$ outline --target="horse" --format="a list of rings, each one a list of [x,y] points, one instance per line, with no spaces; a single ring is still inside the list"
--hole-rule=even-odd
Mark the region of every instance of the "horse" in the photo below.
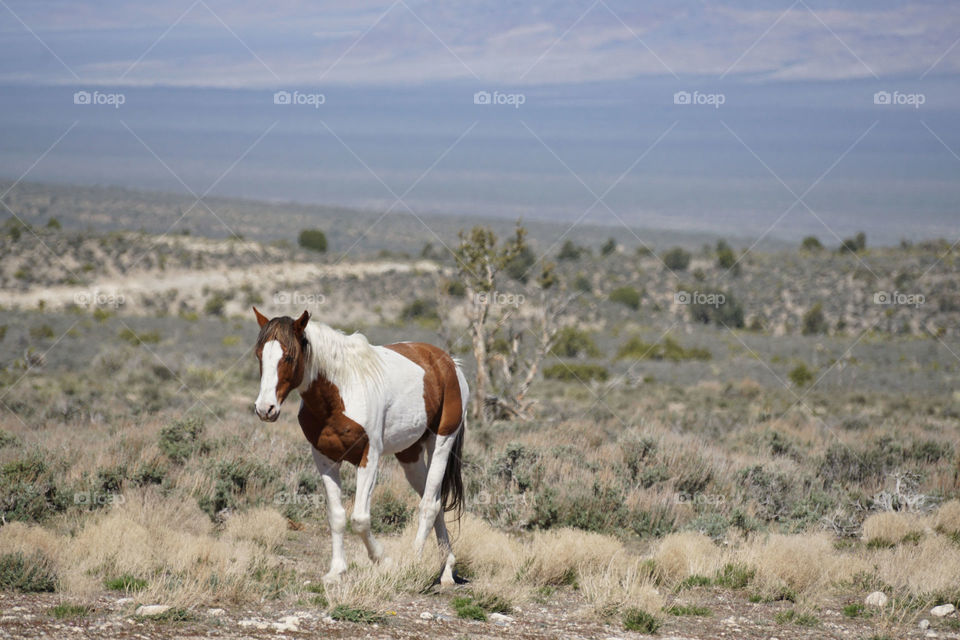
[[[381,562],[384,549],[371,532],[371,501],[381,457],[392,454],[397,458],[410,485],[420,496],[414,551],[419,558],[432,526],[444,564],[439,578],[442,586],[455,583],[454,557],[445,522],[445,513],[453,511],[460,517],[464,498],[461,463],[469,389],[460,363],[440,348],[426,343],[403,342],[375,347],[359,332],[349,335],[311,319],[307,310],[297,319],[285,316],[269,319],[253,307],[260,328],[255,350],[260,368],[260,390],[253,408],[261,421],[276,422],[286,396],[297,388],[301,401],[298,420],[324,484],[332,543],[331,566],[323,581],[334,583],[347,568],[343,545],[346,517],[341,498],[340,468],[344,460],[357,466],[355,503],[351,517],[352,528],[360,537],[372,562]]]

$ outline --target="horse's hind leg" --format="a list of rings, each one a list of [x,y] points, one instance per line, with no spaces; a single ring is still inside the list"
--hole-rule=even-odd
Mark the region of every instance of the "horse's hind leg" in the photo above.
[[[457,431],[449,435],[437,435],[433,451],[431,455],[423,492],[419,507],[419,525],[414,544],[415,552],[421,554],[430,528],[434,526],[438,518],[443,519],[441,500],[441,493],[443,480],[449,458],[455,448]]]
[[[440,578],[441,585],[450,585],[455,584],[454,573],[455,558],[453,554],[443,514],[439,513],[434,521],[434,528],[441,556],[444,562],[444,566]],[[428,472],[428,468],[425,457],[425,451],[421,450],[415,460],[411,461],[407,458],[401,459],[400,462],[406,478],[409,483],[422,499]]]

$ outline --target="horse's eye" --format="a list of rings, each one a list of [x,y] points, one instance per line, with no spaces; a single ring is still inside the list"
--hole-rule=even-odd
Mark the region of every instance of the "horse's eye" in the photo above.
[[[288,355],[289,356],[285,356],[284,360],[287,362],[291,362],[293,361],[293,357]]]

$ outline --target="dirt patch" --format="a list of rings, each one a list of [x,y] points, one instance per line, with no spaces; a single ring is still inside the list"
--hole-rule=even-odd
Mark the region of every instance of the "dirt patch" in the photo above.
[[[540,604],[531,604],[509,613],[510,621],[479,621],[459,619],[450,603],[463,587],[453,590],[410,597],[384,606],[382,623],[366,624],[332,620],[326,611],[308,605],[292,608],[270,603],[236,608],[225,607],[190,609],[186,621],[152,619],[136,616],[133,602],[105,595],[85,602],[92,609],[85,617],[58,620],[51,611],[65,599],[55,595],[0,594],[0,634],[5,637],[160,638],[297,638],[320,637],[343,638],[367,637],[388,638],[492,638],[509,637],[523,639],[560,638],[639,638],[645,634],[624,630],[617,619],[608,624],[581,617],[583,603],[574,591],[566,591]],[[706,590],[688,595],[685,601],[710,610],[707,616],[678,616],[662,614],[658,637],[680,640],[712,640],[719,637],[753,639],[816,638],[925,637],[925,632],[911,623],[895,624],[871,618],[846,618],[839,609],[817,610],[815,627],[779,622],[777,616],[790,608],[790,603],[750,603],[737,593]],[[932,628],[940,639],[960,637],[946,622],[934,620]]]

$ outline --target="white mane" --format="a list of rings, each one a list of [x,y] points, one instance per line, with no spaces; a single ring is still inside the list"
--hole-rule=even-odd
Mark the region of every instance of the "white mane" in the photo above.
[[[380,386],[383,378],[383,366],[380,356],[364,336],[358,333],[348,335],[325,324],[310,321],[304,331],[308,346],[304,376],[300,391],[306,390],[319,374],[342,390],[347,385]]]

